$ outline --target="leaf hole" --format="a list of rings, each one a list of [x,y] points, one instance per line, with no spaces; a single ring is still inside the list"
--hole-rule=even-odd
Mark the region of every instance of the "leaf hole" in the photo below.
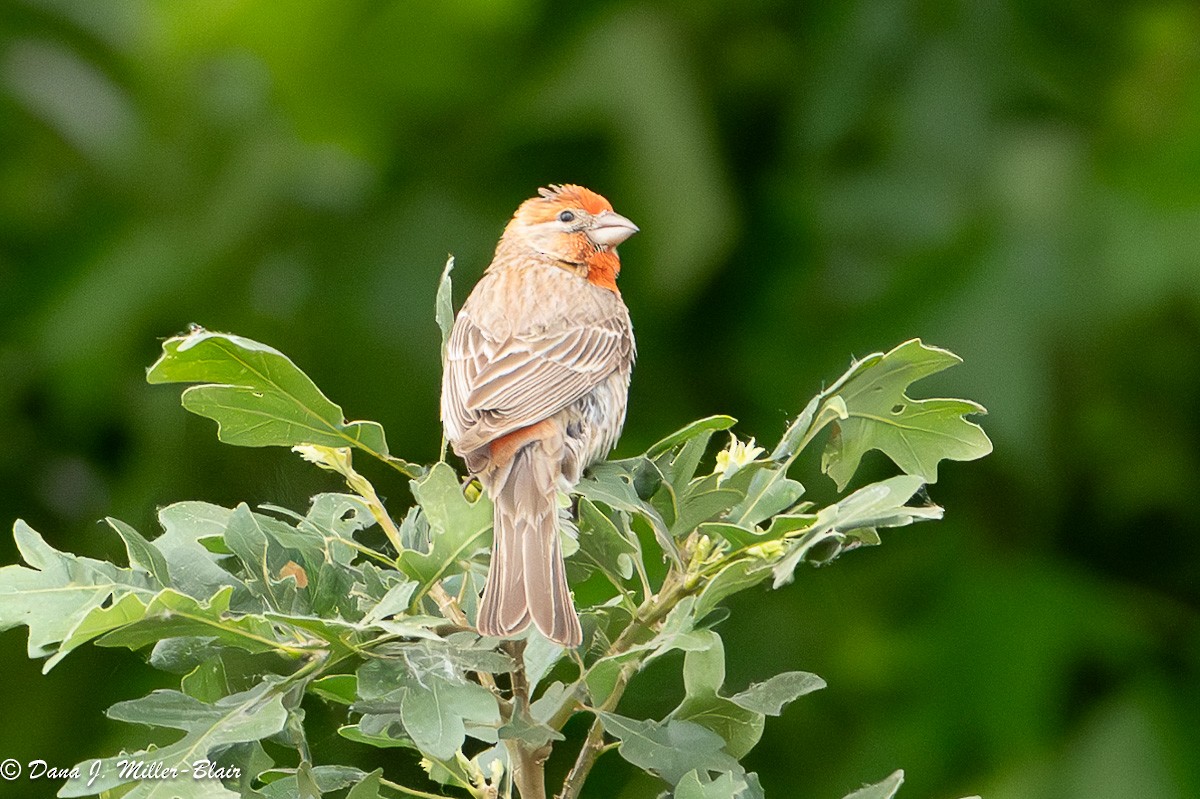
[[[895,404],[891,409],[891,413],[894,415],[898,415],[902,413],[905,409],[905,404]]]

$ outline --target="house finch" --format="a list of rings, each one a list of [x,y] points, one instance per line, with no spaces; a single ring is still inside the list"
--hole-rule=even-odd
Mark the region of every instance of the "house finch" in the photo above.
[[[557,524],[557,491],[572,489],[587,466],[611,452],[623,426],[635,346],[630,318],[615,282],[621,266],[616,247],[639,229],[628,219],[615,213],[607,199],[581,186],[563,185],[539,190],[539,195],[521,204],[500,239],[493,260],[459,312],[453,327],[444,364],[441,411],[447,438],[494,502],[494,539],[491,563],[478,616],[478,630],[488,636],[509,637],[533,623],[548,638],[567,647],[579,646],[583,636],[566,579]]]

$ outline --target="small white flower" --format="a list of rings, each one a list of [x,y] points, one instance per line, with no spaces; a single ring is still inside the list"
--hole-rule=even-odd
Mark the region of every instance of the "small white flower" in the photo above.
[[[727,480],[739,470],[752,462],[765,451],[764,448],[756,446],[754,437],[745,442],[741,442],[731,432],[730,442],[726,449],[717,454],[714,473],[722,476],[721,481]]]

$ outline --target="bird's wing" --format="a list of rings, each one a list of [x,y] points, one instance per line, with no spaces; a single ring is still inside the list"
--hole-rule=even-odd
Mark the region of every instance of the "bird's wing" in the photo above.
[[[632,342],[627,322],[617,315],[557,332],[492,339],[464,313],[459,315],[448,345],[442,409],[447,432],[459,451],[469,451],[507,433],[541,421],[584,396],[616,370],[627,368],[632,356]]]

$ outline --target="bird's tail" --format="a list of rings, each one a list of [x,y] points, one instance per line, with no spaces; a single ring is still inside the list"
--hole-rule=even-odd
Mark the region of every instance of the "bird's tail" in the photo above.
[[[494,539],[491,563],[478,615],[478,628],[483,635],[509,637],[521,631],[532,621],[547,638],[566,647],[577,647],[582,641],[582,633],[567,582],[557,525],[557,498],[558,468],[538,443],[534,442],[521,448],[514,456],[509,469],[496,480],[491,490],[494,507]]]

